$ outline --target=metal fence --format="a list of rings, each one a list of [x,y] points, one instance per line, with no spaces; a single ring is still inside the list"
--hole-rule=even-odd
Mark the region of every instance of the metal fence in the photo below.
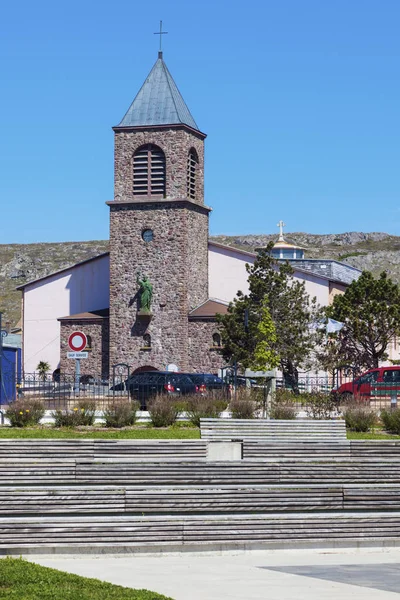
[[[18,377],[13,374],[2,373],[5,386],[10,392],[5,399],[7,404],[19,399],[38,399],[43,403],[46,409],[68,408],[78,400],[86,399],[95,400],[100,410],[116,398],[129,398],[129,393],[124,384],[125,379],[117,375],[111,384],[107,379],[88,377],[83,376],[78,380],[72,375],[59,375],[55,377],[47,374],[42,376],[36,373],[28,374]],[[119,384],[119,389],[112,389]]]
[[[36,373],[23,375],[18,377],[14,374],[3,374],[3,380],[10,392],[6,398],[5,406],[18,399],[32,400],[36,399],[41,401],[47,410],[64,409],[72,408],[78,401],[87,400],[94,400],[98,410],[103,410],[113,402],[117,400],[129,400],[138,402],[141,410],[146,410],[149,400],[158,395],[167,395],[178,399],[182,396],[220,393],[229,396],[229,386],[218,382],[203,381],[199,375],[194,374],[194,381],[187,374],[173,373],[167,374],[158,372],[134,374],[128,377],[126,372],[119,373],[115,370],[111,379],[99,378],[84,375],[77,378],[73,375],[58,374],[54,376],[48,374],[40,375]]]
[[[400,382],[396,385],[392,383],[373,383],[364,387],[359,385],[352,373],[346,375],[342,374],[331,377],[299,377],[296,390],[294,390],[290,382],[282,378],[276,379],[276,390],[286,390],[293,392],[292,401],[299,406],[307,406],[307,400],[310,394],[321,394],[328,395],[332,398],[332,402],[340,406],[350,401],[354,400],[370,407],[378,411],[385,409],[391,409],[400,407]],[[336,390],[344,383],[348,384],[346,393],[337,394]]]

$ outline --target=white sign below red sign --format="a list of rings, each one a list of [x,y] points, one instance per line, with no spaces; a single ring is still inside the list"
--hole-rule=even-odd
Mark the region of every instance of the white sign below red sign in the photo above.
[[[68,341],[68,345],[71,351],[77,352],[81,352],[82,351],[86,348],[87,344],[87,339],[85,334],[79,331],[75,331],[69,336]]]
[[[88,358],[88,352],[67,352],[67,358],[70,359],[83,359]]]

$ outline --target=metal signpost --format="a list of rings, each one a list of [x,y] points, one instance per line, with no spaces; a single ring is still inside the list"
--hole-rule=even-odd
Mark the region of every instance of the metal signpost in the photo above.
[[[83,351],[87,345],[87,338],[85,334],[79,331],[74,331],[69,337],[68,341],[68,345],[71,351],[67,353],[67,358],[75,360],[75,393],[78,394],[80,389],[80,360],[88,357],[88,352]]]

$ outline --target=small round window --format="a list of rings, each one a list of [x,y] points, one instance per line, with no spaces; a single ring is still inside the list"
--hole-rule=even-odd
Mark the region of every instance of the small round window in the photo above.
[[[144,229],[142,233],[142,238],[145,242],[149,242],[153,241],[154,235],[152,230],[150,229]]]

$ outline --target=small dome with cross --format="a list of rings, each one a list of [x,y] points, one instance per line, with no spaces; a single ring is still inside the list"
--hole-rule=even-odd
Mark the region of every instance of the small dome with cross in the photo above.
[[[279,228],[280,232],[278,240],[274,245],[272,249],[271,253],[274,258],[283,260],[304,259],[304,248],[298,246],[285,241],[283,234],[283,229],[285,226],[285,224],[281,219],[277,225]]]

